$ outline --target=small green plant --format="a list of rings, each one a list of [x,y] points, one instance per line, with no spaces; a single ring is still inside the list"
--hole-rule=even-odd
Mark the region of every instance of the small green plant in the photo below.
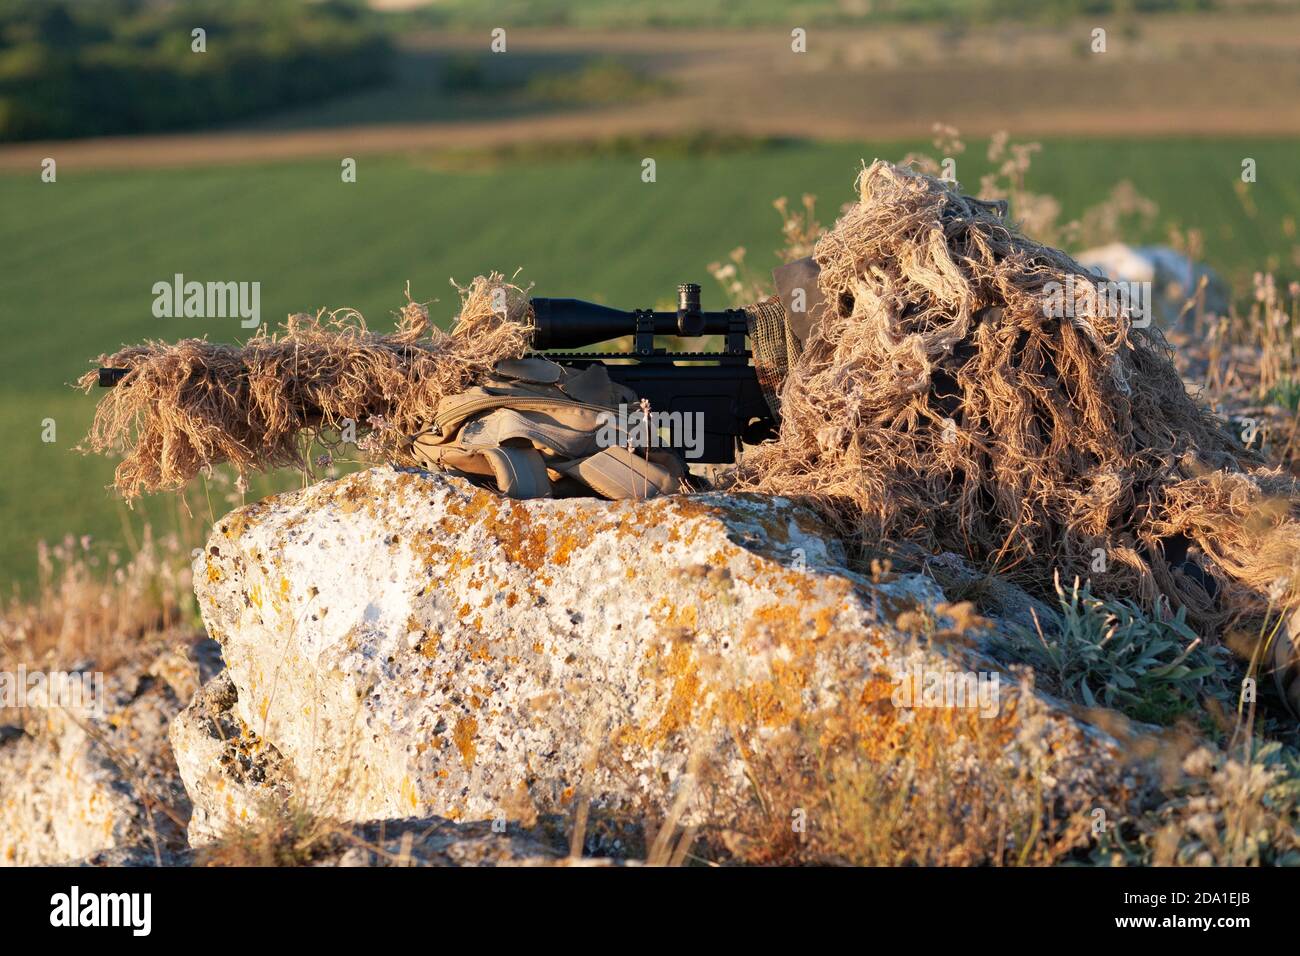
[[[1013,662],[1029,664],[1050,690],[1065,698],[1091,707],[1100,706],[1116,709],[1134,719],[1166,725],[1200,709],[1200,699],[1204,694],[1232,700],[1223,679],[1229,664],[1226,648],[1206,646],[1186,623],[1183,609],[1165,619],[1150,619],[1131,601],[1102,599],[1093,595],[1088,584],[1063,587],[1059,579],[1054,582],[1060,609],[1050,622],[1036,619],[1036,629],[1017,628],[1013,637],[994,637],[997,653]]]
[[[1294,412],[1300,409],[1300,381],[1288,377],[1281,380],[1269,391],[1266,397],[1266,401],[1271,404],[1277,405]]]

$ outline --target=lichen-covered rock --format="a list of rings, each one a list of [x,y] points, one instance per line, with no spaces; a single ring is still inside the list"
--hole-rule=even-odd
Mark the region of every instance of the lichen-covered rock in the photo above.
[[[188,834],[191,845],[204,848],[236,833],[240,825],[255,831],[270,818],[288,811],[295,795],[281,755],[255,735],[233,712],[237,694],[228,674],[223,672],[203,687],[172,723],[171,739],[183,773],[195,798]],[[554,837],[546,839],[543,827],[532,833],[514,824],[496,826],[493,821],[461,824],[438,818],[412,818],[372,822],[341,830],[332,842],[315,850],[313,864],[328,866],[427,866],[533,865],[554,862],[565,856]],[[296,809],[314,810],[300,800]]]
[[[240,826],[254,832],[279,815],[305,810],[310,816],[315,809],[294,790],[282,757],[270,746],[260,741],[233,712],[237,694],[228,674],[223,672],[204,686],[172,723],[171,740],[195,800],[188,832],[190,845],[208,853],[224,838],[236,837]],[[353,827],[341,825],[335,841],[314,851],[313,864],[324,866],[515,866],[572,865],[589,857],[569,858],[567,838],[554,817],[534,820],[529,828],[499,817],[489,821],[456,822],[439,816],[359,822]],[[108,851],[79,862],[83,865],[154,865],[143,847],[124,851]],[[592,825],[584,849],[588,852],[619,855],[618,832]],[[194,862],[193,852],[172,858],[181,866]],[[201,852],[199,862],[210,862]]]
[[[263,813],[286,805],[291,792],[282,757],[275,748],[262,741],[235,714],[236,691],[225,671],[203,686],[170,725],[170,742],[194,807],[188,825],[188,839],[192,847],[208,843],[230,831],[232,825],[253,824]]]
[[[796,720],[851,697],[884,723],[910,719],[890,697],[919,663],[945,660],[895,628],[899,616],[943,621],[943,594],[929,577],[884,573],[871,580],[845,570],[842,552],[809,511],[777,497],[704,495],[615,503],[592,499],[512,501],[457,479],[410,471],[375,469],[241,508],[220,521],[195,566],[196,592],[209,633],[221,643],[230,681],[208,691],[229,713],[225,742],[200,713],[202,693],[172,734],[195,811],[192,839],[206,841],[268,794],[291,792],[324,817],[365,821],[437,815],[456,820],[534,820],[539,813],[567,813],[582,802],[658,817],[671,808],[687,821],[726,815],[752,799],[746,761]],[[1056,712],[1049,751],[1061,758],[1051,785],[1073,787],[1112,757],[1105,741]],[[271,785],[256,761],[274,753]],[[1016,692],[1003,686],[999,713]]]
[[[180,692],[198,684],[197,668],[180,649],[152,653],[122,665],[104,678],[103,714],[54,708],[24,711],[25,724],[0,736],[0,865],[58,865],[114,850],[163,861],[184,844],[184,826],[190,807],[168,743],[168,726],[183,704],[175,683],[186,681]]]

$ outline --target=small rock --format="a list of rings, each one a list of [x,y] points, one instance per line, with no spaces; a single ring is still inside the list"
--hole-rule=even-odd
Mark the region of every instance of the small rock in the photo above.
[[[104,677],[104,713],[98,717],[57,708],[23,711],[28,723],[22,732],[0,735],[0,865],[37,865],[62,864],[113,851],[158,861],[185,847],[184,830],[190,806],[167,740],[168,724],[183,705],[169,683],[152,675],[175,664],[172,650],[161,655],[129,661]]]

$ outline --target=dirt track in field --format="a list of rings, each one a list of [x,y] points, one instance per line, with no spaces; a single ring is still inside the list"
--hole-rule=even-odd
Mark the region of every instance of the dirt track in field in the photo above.
[[[510,35],[510,54],[569,64],[591,57],[613,57],[673,83],[675,94],[628,105],[560,109],[488,108],[478,120],[472,103],[459,103],[436,87],[440,60],[451,52],[484,50],[485,37],[424,35],[404,38],[401,79],[390,89],[362,93],[344,101],[271,117],[229,130],[0,146],[0,169],[36,169],[45,156],[57,157],[62,171],[86,168],[161,167],[339,157],[392,152],[433,152],[701,131],[827,139],[928,137],[934,122],[948,122],[972,137],[1007,128],[1020,137],[1039,135],[1138,136],[1288,136],[1300,133],[1300,14],[1267,16],[1215,15],[1144,19],[1136,32],[1109,25],[1106,53],[1090,53],[1091,21],[1052,30],[994,26],[958,35],[932,26],[867,31],[809,29],[806,54],[792,53],[787,32],[579,33],[572,31],[516,31]]]

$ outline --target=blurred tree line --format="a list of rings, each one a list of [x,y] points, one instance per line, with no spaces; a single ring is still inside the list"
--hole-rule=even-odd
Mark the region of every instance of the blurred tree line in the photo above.
[[[328,97],[387,80],[393,59],[390,41],[365,9],[352,0],[35,0],[0,0],[0,140],[57,138],[205,126],[252,114]],[[206,52],[194,52],[193,30],[204,29]]]
[[[1247,5],[1252,9],[1284,9],[1297,0],[746,0],[742,3],[735,0],[438,0],[390,14],[391,19],[410,26],[460,29],[489,27],[498,25],[592,29],[723,27],[859,25],[900,22],[930,22],[960,27],[1010,21],[1057,25],[1079,16],[1130,16],[1224,9]]]

